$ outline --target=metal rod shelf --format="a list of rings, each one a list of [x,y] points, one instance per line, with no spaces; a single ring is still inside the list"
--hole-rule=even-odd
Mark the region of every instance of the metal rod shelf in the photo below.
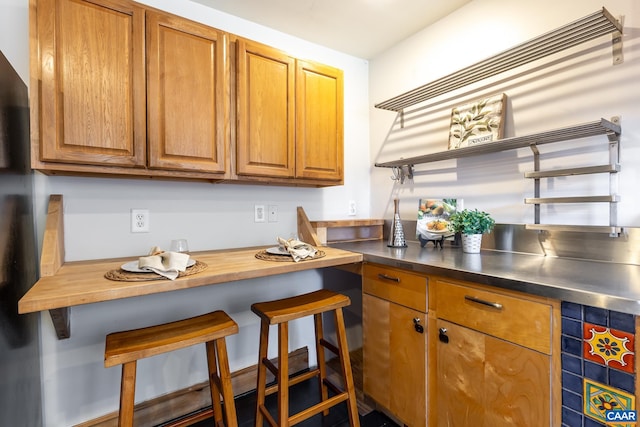
[[[603,173],[616,173],[620,171],[620,164],[612,165],[607,164],[605,165],[593,166],[574,168],[561,169],[542,171],[533,171],[524,173],[525,178],[530,178],[534,179],[543,178],[560,177],[580,175]]]
[[[525,204],[540,204],[563,203],[614,203],[619,201],[618,196],[616,195],[606,195],[602,196],[581,196],[567,197],[527,198],[523,199]]]
[[[614,235],[619,235],[622,231],[622,227],[612,226],[600,226],[578,225],[567,225],[545,224],[525,224],[525,228],[530,230],[547,231],[562,231],[579,232],[600,233]]]
[[[566,25],[537,37],[491,57],[434,81],[375,105],[376,108],[399,112],[408,107],[443,94],[531,62],[610,33],[622,32],[622,25],[604,8]]]
[[[618,137],[622,131],[620,126],[604,119],[583,124],[524,136],[507,138],[484,144],[461,148],[414,157],[375,164],[376,167],[396,168],[434,162],[444,160],[462,158],[538,145],[607,134],[614,138]]]

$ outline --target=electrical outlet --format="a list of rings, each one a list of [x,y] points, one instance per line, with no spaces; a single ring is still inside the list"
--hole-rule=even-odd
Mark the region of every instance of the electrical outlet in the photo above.
[[[268,222],[277,222],[278,220],[278,206],[276,205],[269,205],[268,208]]]
[[[131,209],[131,233],[150,232],[150,217],[149,210],[143,209]]]
[[[264,205],[254,205],[254,222],[258,223],[259,222],[265,222],[266,214]]]
[[[351,216],[355,216],[357,212],[356,206],[356,202],[354,200],[350,200],[348,206],[348,215]]]

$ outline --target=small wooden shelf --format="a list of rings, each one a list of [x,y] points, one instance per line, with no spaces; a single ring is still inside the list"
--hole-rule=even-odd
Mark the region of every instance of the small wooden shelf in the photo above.
[[[328,244],[342,242],[352,242],[374,240],[381,240],[383,237],[383,232],[384,220],[380,219],[357,219],[352,220],[315,221],[311,221],[311,225],[316,231],[318,238],[322,244]]]

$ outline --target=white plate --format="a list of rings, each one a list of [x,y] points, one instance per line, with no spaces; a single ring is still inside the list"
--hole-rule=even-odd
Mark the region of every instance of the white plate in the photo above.
[[[122,270],[130,272],[143,273],[153,273],[152,271],[138,268],[138,260],[136,260],[124,264],[120,267]],[[190,258],[187,263],[187,267],[189,267],[193,266],[196,262],[194,259]]]
[[[273,247],[266,249],[266,252],[270,254],[275,255],[291,256],[291,254],[285,249],[279,246],[275,246],[277,247]]]
[[[454,234],[452,231],[447,229],[443,230],[433,230],[427,229],[426,232],[427,234],[440,235],[450,235]]]

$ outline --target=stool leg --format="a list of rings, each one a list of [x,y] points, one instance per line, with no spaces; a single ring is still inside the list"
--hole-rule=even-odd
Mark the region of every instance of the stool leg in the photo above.
[[[237,418],[234,399],[234,394],[232,389],[231,376],[225,338],[222,338],[215,341],[218,364],[219,364],[220,378],[222,390],[222,394],[224,399],[224,408],[227,427],[237,427]]]
[[[119,416],[118,427],[133,427],[134,411],[134,401],[136,377],[136,370],[137,364],[135,360],[131,362],[128,362],[122,365],[121,390]]]
[[[278,369],[278,423],[280,427],[289,427],[289,401],[288,366],[288,322],[283,322],[278,325]]]
[[[323,329],[322,312],[314,315],[316,343],[315,342],[316,350],[317,362],[319,373],[319,387],[322,401],[328,400],[328,390],[324,381],[326,377],[325,355],[324,348],[321,342],[324,338],[323,333]],[[322,412],[325,416],[329,415],[329,408]]]
[[[220,391],[217,379],[219,378],[217,368],[216,356],[215,352],[214,341],[206,342],[206,349],[209,377],[210,390],[214,420],[216,426],[219,426],[223,420],[222,415],[222,410],[220,400]]]
[[[351,427],[360,427],[359,418],[355,393],[355,387],[353,379],[345,328],[342,308],[338,308],[334,312],[337,337],[341,363],[343,377],[344,377],[345,390],[348,394],[348,398],[347,402],[349,418]]]
[[[262,360],[267,358],[269,331],[269,325],[266,321],[262,320],[261,323],[259,347],[257,382],[256,395],[256,404],[255,427],[263,427],[263,419],[262,408],[265,402],[266,374],[266,367]]]

